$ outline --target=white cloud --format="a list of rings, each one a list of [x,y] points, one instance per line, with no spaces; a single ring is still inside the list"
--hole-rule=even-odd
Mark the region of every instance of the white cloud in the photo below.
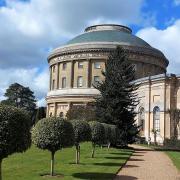
[[[68,39],[82,31],[87,25],[93,25],[90,23],[121,23],[125,24],[134,23],[138,23],[142,20],[141,13],[141,8],[144,0],[138,0],[134,1],[130,0],[113,0],[109,1],[99,0],[49,0],[33,0],[26,2],[15,0],[6,0],[6,6],[0,8],[0,22],[1,26],[0,31],[0,67],[26,67],[31,68],[40,64],[45,64],[49,49],[56,47]]]
[[[180,74],[180,49],[179,51],[180,43],[180,39],[179,41],[180,35],[180,19],[179,19],[172,25],[163,30],[160,30],[154,27],[145,28],[138,31],[136,35],[140,37],[146,41],[151,45],[156,48],[162,51],[168,59],[169,60],[169,64],[168,71],[172,73],[175,73]]]
[[[22,69],[0,69],[0,88],[0,100],[4,99],[3,95],[5,92],[5,91],[9,86],[11,84],[16,82],[26,87],[30,87],[30,88],[34,93],[35,91],[35,96],[37,97],[39,106],[40,105],[45,104],[42,99],[45,97],[48,91],[48,87],[49,81],[48,83],[49,77],[48,71],[49,70],[45,69],[40,72],[38,68],[28,69],[24,69],[20,68]]]

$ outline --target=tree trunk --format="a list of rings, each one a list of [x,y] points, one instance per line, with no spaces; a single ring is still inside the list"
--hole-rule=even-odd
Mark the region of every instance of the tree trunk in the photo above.
[[[0,160],[0,180],[2,180],[2,160]]]
[[[95,150],[95,144],[93,142],[92,147],[92,158],[94,158]]]
[[[80,144],[78,147],[78,161],[80,164]]]
[[[108,144],[108,151],[110,148],[110,141]]]
[[[79,152],[79,146],[80,145],[76,144],[76,164],[79,164],[79,154],[78,156]]]
[[[51,176],[54,176],[54,156],[55,152],[51,152],[51,174],[50,172]]]

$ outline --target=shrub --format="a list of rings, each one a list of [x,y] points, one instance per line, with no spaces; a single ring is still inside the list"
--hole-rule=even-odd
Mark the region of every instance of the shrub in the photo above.
[[[165,139],[164,142],[164,146],[167,148],[178,150],[180,150],[180,140],[178,140],[178,139],[174,137],[170,139]]]
[[[3,159],[16,152],[23,152],[27,150],[31,145],[31,135],[30,131],[31,125],[31,120],[29,115],[24,110],[16,108],[12,106],[0,105],[0,168]],[[0,179],[2,179],[1,174],[1,168],[0,171]]]
[[[96,117],[95,112],[93,105],[89,105],[83,106],[78,105],[76,106],[72,106],[68,111],[66,115],[67,119],[70,120],[78,120],[93,121],[95,118]]]
[[[111,130],[111,126],[110,128],[111,125],[104,123],[100,123],[103,125],[105,133],[104,138],[104,144],[107,144],[108,146],[109,149],[110,144]]]
[[[116,146],[117,142],[117,132],[118,128],[114,125],[109,125],[111,130],[111,134],[109,140],[110,140],[110,144],[114,146]]]
[[[70,147],[74,145],[74,131],[71,123],[63,119],[54,117],[49,117],[51,118],[45,118],[37,122],[37,123],[33,129],[32,130],[32,139],[34,144],[39,148],[44,150],[48,149],[51,153],[51,176],[55,175],[54,174],[54,156],[56,152],[57,151],[63,148]]]
[[[89,124],[91,129],[91,133],[92,149],[92,158],[94,158],[95,148],[96,145],[102,145],[105,139],[105,131],[103,126],[100,122],[94,121],[93,121],[89,122]]]
[[[73,126],[75,137],[76,154],[76,164],[79,164],[80,158],[80,142],[90,141],[91,139],[91,130],[89,125],[86,121],[82,120],[72,120],[71,122]]]

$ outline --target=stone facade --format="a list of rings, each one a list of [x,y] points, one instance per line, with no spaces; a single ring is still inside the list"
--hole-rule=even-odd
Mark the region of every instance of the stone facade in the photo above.
[[[47,116],[65,116],[66,113],[71,106],[76,105],[84,105],[92,101],[93,101],[95,95],[99,93],[92,85],[96,80],[104,80],[101,71],[105,69],[105,63],[108,58],[108,54],[118,46],[120,46],[124,48],[131,61],[135,66],[137,83],[141,83],[138,92],[141,103],[137,110],[138,111],[144,109],[142,116],[144,117],[145,127],[141,134],[147,138],[152,136],[150,132],[152,128],[153,108],[155,105],[160,108],[161,128],[160,134],[158,138],[158,141],[162,142],[164,138],[172,136],[170,128],[170,119],[167,114],[167,109],[172,107],[179,107],[180,103],[178,98],[180,98],[180,90],[177,91],[177,94],[172,94],[172,88],[179,88],[175,87],[180,77],[171,77],[165,75],[167,66],[168,66],[168,61],[162,53],[138,38],[132,35],[130,29],[126,27],[117,25],[102,25],[96,26],[88,27],[82,37],[78,37],[70,43],[56,49],[49,55],[48,59],[50,75],[49,91],[47,95]],[[113,38],[115,36],[111,32],[122,36],[122,40],[115,41],[112,39],[106,37],[102,37],[101,32],[105,31],[108,31]],[[94,41],[85,37],[90,35],[93,40],[93,33],[100,33],[101,39],[97,37],[98,41]],[[83,37],[87,39],[87,43],[82,41]],[[138,117],[137,115],[137,123],[140,123]],[[173,101],[173,97],[178,99]],[[127,35],[127,39],[123,37]],[[164,75],[158,75],[163,73]]]

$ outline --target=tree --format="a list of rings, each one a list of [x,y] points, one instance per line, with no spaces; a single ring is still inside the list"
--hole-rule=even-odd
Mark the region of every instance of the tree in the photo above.
[[[6,91],[4,96],[8,98],[7,99],[0,102],[3,104],[14,106],[18,108],[22,108],[29,112],[32,117],[34,111],[36,107],[36,102],[34,94],[29,88],[30,87],[25,87],[17,83],[14,83],[13,85],[12,83]]]
[[[23,152],[27,150],[31,145],[31,135],[30,131],[31,125],[31,120],[28,114],[23,110],[10,106],[4,105],[0,105],[0,180],[2,179],[1,168],[2,160],[12,154],[16,152]]]
[[[110,124],[116,125],[121,132],[121,137],[120,135],[122,145],[126,145],[129,143],[133,143],[138,133],[138,128],[135,124],[134,118],[136,114],[135,109],[138,103],[137,98],[137,93],[135,92],[138,88],[133,81],[135,78],[135,71],[134,67],[130,62],[127,57],[125,52],[122,48],[118,47],[114,51],[110,53],[107,61],[105,64],[105,72],[101,72],[105,78],[105,80],[93,86],[100,91],[100,95],[95,98],[96,113],[98,121]]]
[[[66,115],[68,121],[69,120],[79,120],[94,121],[92,120],[96,119],[95,112],[95,110],[92,104],[91,105],[87,105],[81,106],[83,105],[72,106],[68,111]]]
[[[45,118],[37,122],[37,123],[33,129],[32,130],[32,140],[35,145],[39,148],[44,150],[48,149],[51,153],[51,176],[54,176],[54,158],[56,151],[57,151],[63,148],[70,147],[74,145],[74,131],[71,123],[70,122],[58,117],[51,117],[49,118]]]
[[[105,131],[103,126],[100,122],[94,121],[93,121],[89,122],[89,124],[91,129],[91,133],[92,149],[92,158],[94,158],[95,150],[96,145],[102,145],[104,141],[105,137]]]
[[[180,109],[173,108],[175,109],[169,109],[168,112],[170,115],[171,120],[173,129],[174,138],[177,139],[178,139],[178,129],[179,127],[177,126],[180,126]]]
[[[73,126],[75,137],[76,154],[76,164],[79,164],[80,158],[80,142],[90,141],[91,139],[91,130],[89,125],[86,121],[82,120],[72,120],[71,122]]]
[[[36,123],[41,119],[45,118],[46,116],[46,108],[44,107],[39,107],[36,111],[35,123]]]

